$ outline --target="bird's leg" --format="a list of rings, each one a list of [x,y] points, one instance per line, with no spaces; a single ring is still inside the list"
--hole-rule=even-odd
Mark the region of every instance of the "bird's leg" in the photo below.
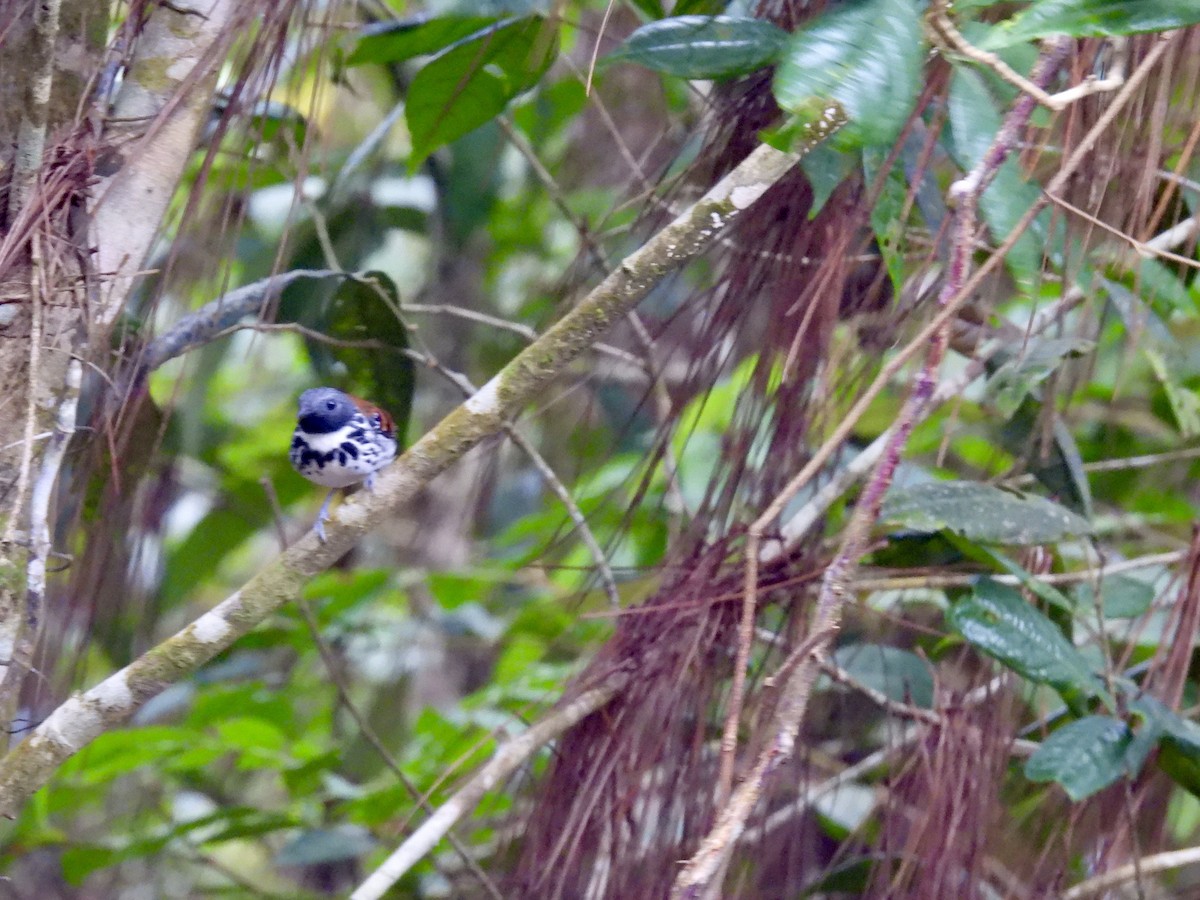
[[[369,473],[364,481],[364,487],[369,492],[374,492],[375,476],[375,472]]]
[[[322,544],[327,540],[323,523],[329,520],[329,506],[334,496],[337,492],[337,488],[333,488],[327,495],[319,511],[313,528]]]

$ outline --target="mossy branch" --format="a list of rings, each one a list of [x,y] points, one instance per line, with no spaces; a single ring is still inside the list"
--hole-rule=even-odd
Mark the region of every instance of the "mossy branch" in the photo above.
[[[725,227],[745,211],[798,162],[802,155],[841,127],[845,116],[833,105],[810,128],[795,152],[785,153],[762,144],[722,180],[630,256],[569,313],[511,361],[478,392],[455,409],[383,473],[374,492],[341,505],[327,526],[327,543],[310,534],[276,558],[235,593],[182,630],[91,689],[67,700],[0,762],[0,813],[15,817],[30,795],[49,780],[59,765],[99,735],[125,722],[141,705],[169,685],[188,676],[297,595],[307,580],[340,559],[363,534],[481,441],[503,429],[505,422],[537,399],[566,366],[639,303],[657,283],[708,248]]]

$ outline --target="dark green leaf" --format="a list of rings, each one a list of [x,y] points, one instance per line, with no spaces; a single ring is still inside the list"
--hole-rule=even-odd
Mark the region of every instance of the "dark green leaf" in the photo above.
[[[1088,716],[1063,726],[1048,737],[1026,762],[1024,775],[1032,781],[1057,781],[1072,800],[1079,801],[1110,785],[1132,769],[1128,755],[1134,736],[1124,721],[1106,716]]]
[[[1101,607],[1105,618],[1131,618],[1141,615],[1148,610],[1156,592],[1149,584],[1128,576],[1118,574],[1104,577],[1100,585],[1100,603],[1096,602],[1094,589],[1091,584],[1083,583],[1077,586],[1073,593],[1080,604]]]
[[[405,111],[413,146],[409,168],[415,167],[437,148],[467,134],[502,112],[509,101],[535,85],[557,55],[558,33],[554,24],[540,17],[503,21],[475,33],[438,54],[417,73],[410,87]]]
[[[306,345],[314,366],[322,381],[367,398],[390,413],[396,422],[397,438],[404,444],[415,381],[414,363],[403,353],[408,346],[408,332],[399,315],[400,298],[396,286],[385,273],[373,271],[342,281],[317,322],[317,330],[334,339],[333,343],[315,338],[306,338]]]
[[[639,10],[645,16],[651,19],[658,19],[664,16],[664,11],[661,0],[632,0],[633,6]]]
[[[839,648],[833,655],[834,662],[858,682],[877,690],[893,700],[927,708],[933,706],[933,679],[928,665],[914,653],[895,647],[873,644],[855,644]]]
[[[1016,457],[1024,461],[1031,474],[1065,507],[1090,518],[1092,505],[1090,485],[1074,435],[1063,421],[1056,408],[1042,404],[1040,400],[1027,396],[1012,417],[1000,430],[1001,445]],[[1049,447],[1045,442],[1046,415],[1051,418]]]
[[[792,37],[776,73],[774,91],[781,108],[799,114],[807,114],[826,100],[838,101],[850,119],[849,140],[873,145],[888,143],[896,136],[912,109],[919,91],[924,50],[919,14],[914,0],[868,0],[860,3],[841,5],[811,21]]]
[[[882,521],[922,531],[951,530],[973,541],[1018,545],[1051,543],[1090,533],[1090,524],[1080,516],[1044,498],[974,482],[932,482],[892,491],[888,495],[881,514]]]
[[[1032,606],[1014,589],[983,578],[977,583],[971,596],[954,604],[947,613],[947,624],[974,646],[1031,681],[1048,684],[1061,691],[1075,691],[1091,696],[1098,694],[1099,686],[1087,661],[1046,616]]]
[[[1153,702],[1158,708],[1158,718],[1163,731],[1160,749],[1159,764],[1172,779],[1196,796],[1200,797],[1200,726]],[[1144,705],[1149,698],[1141,697],[1138,702]]]
[[[676,16],[695,15],[714,15],[722,11],[728,4],[728,0],[678,0],[675,5],[673,11]]]
[[[822,143],[811,149],[803,158],[800,164],[813,189],[813,202],[808,214],[810,219],[818,214],[834,190],[853,170],[855,161],[853,155],[837,151],[827,143]]]
[[[304,832],[284,846],[275,857],[275,864],[282,866],[306,866],[355,859],[372,851],[376,844],[368,831],[360,826],[344,825],[335,828],[315,829]]]
[[[365,29],[347,60],[348,66],[401,62],[413,57],[435,53],[495,22],[493,17],[448,15],[435,17],[421,17],[371,26]]]
[[[1193,0],[1039,0],[1011,19],[996,27],[983,46],[987,50],[1057,34],[1064,34],[1076,37],[1112,36],[1177,29],[1200,23],[1200,5]]]
[[[751,72],[775,62],[788,40],[789,34],[768,21],[747,17],[717,16],[681,16],[659,20],[640,27],[616,50],[606,58],[611,61],[628,61],[671,75],[691,79],[721,79]]]

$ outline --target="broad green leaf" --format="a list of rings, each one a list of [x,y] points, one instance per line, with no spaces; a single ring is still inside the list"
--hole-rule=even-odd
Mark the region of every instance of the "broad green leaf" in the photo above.
[[[347,66],[395,63],[440,51],[457,41],[475,33],[495,22],[493,17],[451,15],[432,17],[420,17],[370,26],[363,31],[354,49],[347,59]]]
[[[1054,781],[1060,784],[1072,800],[1079,802],[1113,783],[1126,773],[1136,774],[1128,753],[1135,739],[1133,733],[1123,720],[1104,716],[1088,716],[1063,726],[1049,736],[1027,761],[1024,769],[1026,777],[1034,781]]]
[[[1027,396],[1036,396],[1035,390],[1068,359],[1080,357],[1091,351],[1094,346],[1092,342],[1077,338],[1047,338],[1017,351],[1019,355],[1000,366],[989,378],[987,388],[995,405],[1006,418],[1013,415]]]
[[[793,35],[775,75],[774,91],[781,108],[803,116],[821,108],[822,101],[838,101],[851,121],[844,133],[852,143],[886,144],[896,136],[911,112],[919,91],[925,49],[915,0],[870,0],[839,6],[809,22]]]
[[[628,61],[671,75],[691,79],[722,79],[752,72],[777,60],[789,38],[789,34],[770,22],[748,17],[720,16],[679,16],[653,22],[638,28],[620,47],[606,58],[610,61]]]
[[[1047,499],[985,484],[969,482],[930,482],[888,492],[881,515],[881,521],[923,531],[951,530],[973,541],[1017,545],[1053,543],[1067,538],[1089,534],[1092,528],[1082,517]]]
[[[437,148],[467,134],[501,113],[509,101],[535,85],[557,55],[558,33],[554,23],[537,16],[506,20],[475,33],[438,54],[417,73],[409,88],[405,112],[413,146],[409,164],[413,169]]]
[[[995,49],[1056,34],[1065,34],[1074,37],[1113,36],[1172,30],[1200,23],[1200,5],[1193,0],[1039,0],[1011,19],[997,26],[983,45],[983,49]]]
[[[827,143],[822,143],[811,149],[803,158],[800,164],[812,187],[813,199],[808,215],[810,220],[818,214],[834,190],[853,170],[855,162],[853,155],[837,151]]]
[[[1127,576],[1118,574],[1104,577],[1100,585],[1100,602],[1097,603],[1093,585],[1086,583],[1079,584],[1072,592],[1078,603],[1082,605],[1101,607],[1105,618],[1131,618],[1141,615],[1147,611],[1155,596],[1154,588],[1143,581]]]
[[[408,346],[408,331],[399,314],[400,297],[395,283],[382,271],[368,271],[355,278],[342,281],[317,319],[317,330],[334,341],[306,338],[306,346],[315,369],[324,383],[342,388],[357,396],[367,397],[391,414],[396,424],[398,440],[404,445],[415,382],[415,364],[404,353]]]
[[[979,650],[1031,681],[1048,684],[1062,692],[1077,692],[1090,696],[1098,695],[1099,686],[1087,661],[1046,616],[1032,606],[1014,589],[985,578],[977,583],[971,596],[953,605],[947,614],[947,624]]]
[[[1153,702],[1152,706],[1159,707],[1158,717],[1163,732],[1160,747],[1159,765],[1175,781],[1194,795],[1200,796],[1200,726]],[[1145,704],[1149,698],[1141,696],[1138,703]]]
[[[957,160],[964,170],[970,170],[983,158],[1001,127],[1002,118],[995,101],[981,77],[973,69],[956,65],[952,76],[948,109]],[[1025,179],[1015,159],[1009,158],[998,170],[992,182],[980,198],[979,209],[995,240],[1003,240],[1040,196],[1039,190]],[[1006,263],[1020,281],[1031,282],[1039,276],[1045,239],[1044,230],[1039,219],[1034,221],[1007,254]]]
[[[914,653],[896,647],[874,644],[855,644],[838,648],[833,655],[834,662],[857,681],[882,693],[890,699],[927,708],[932,706],[934,685],[928,664]]]
[[[1163,354],[1153,347],[1145,346],[1143,350],[1156,376],[1162,385],[1180,431],[1184,437],[1193,437],[1200,433],[1200,396],[1194,391],[1179,382]]]

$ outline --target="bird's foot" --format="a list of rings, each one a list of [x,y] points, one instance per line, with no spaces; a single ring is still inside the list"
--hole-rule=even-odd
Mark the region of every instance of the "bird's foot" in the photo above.
[[[337,489],[330,491],[322,505],[318,513],[313,529],[321,543],[327,543],[327,538],[324,523],[330,519],[329,510],[330,504]]]

